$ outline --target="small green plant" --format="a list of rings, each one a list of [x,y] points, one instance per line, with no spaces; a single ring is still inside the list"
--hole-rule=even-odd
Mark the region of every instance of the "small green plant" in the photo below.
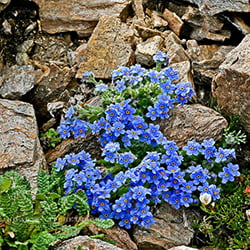
[[[38,189],[35,198],[32,197],[31,189],[28,181],[22,178],[15,171],[10,171],[0,177],[0,226],[1,230],[0,239],[0,249],[15,249],[24,250],[28,249],[37,250],[49,249],[49,247],[58,243],[62,240],[78,235],[84,227],[92,223],[99,227],[106,228],[112,227],[114,223],[112,220],[103,220],[99,219],[93,220],[88,219],[90,209],[84,192],[79,190],[75,193],[71,195],[65,196],[62,188],[64,179],[61,173],[54,171],[49,176],[45,171],[41,171],[38,176]],[[74,207],[78,212],[73,211]]]
[[[49,130],[44,133],[41,133],[40,138],[41,141],[43,146],[46,148],[50,148],[53,147],[51,148],[57,147],[55,146],[61,142],[61,137],[60,139],[59,134],[54,128],[50,128]]]
[[[250,186],[250,181],[248,172],[246,175],[242,175],[243,182],[239,182],[235,185],[231,187],[230,192],[224,192],[223,196],[220,200],[216,201],[216,204],[212,203],[208,205],[202,205],[201,208],[204,212],[204,216],[201,222],[196,224],[194,227],[196,231],[197,237],[195,238],[199,238],[203,245],[208,245],[222,249],[249,249],[250,245],[250,222],[247,216],[247,211],[249,211],[250,200],[250,196],[248,192],[243,190]]]

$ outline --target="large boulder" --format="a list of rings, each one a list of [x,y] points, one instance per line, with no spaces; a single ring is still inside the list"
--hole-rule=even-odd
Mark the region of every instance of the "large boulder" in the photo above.
[[[227,54],[225,61],[219,66],[220,72],[213,78],[213,95],[217,100],[218,105],[221,110],[225,115],[230,116],[234,114],[238,115],[246,131],[250,134],[250,72],[250,34],[248,34],[237,47]]]
[[[46,162],[40,143],[38,136],[38,130],[34,110],[32,105],[21,101],[13,101],[2,99],[0,99],[0,170],[0,174],[10,170],[14,170],[28,179],[31,184],[33,194],[36,189],[36,180],[39,170],[46,169]]]
[[[111,72],[119,66],[127,66],[130,62],[131,57],[132,59],[133,51],[131,45],[130,38],[134,35],[126,24],[122,23],[120,19],[109,15],[101,17],[99,22],[89,40],[88,43],[84,60],[80,63],[77,73],[76,78],[82,78],[82,74],[86,71],[92,71],[96,78],[100,78],[107,79],[111,78]]]
[[[61,1],[33,0],[39,6],[40,12],[41,26],[44,31],[53,34],[61,32],[74,31],[78,32],[81,36],[90,36],[98,22],[100,18],[105,15],[114,16],[121,16],[125,12],[129,5],[130,1],[128,0],[107,0],[103,1],[97,0],[80,0],[59,0]]]
[[[193,104],[191,105],[186,105],[182,106],[178,105],[171,110],[170,111],[170,119],[165,119],[160,121],[160,126],[163,133],[168,139],[176,142],[179,147],[184,146],[190,140],[196,140],[197,142],[201,142],[205,139],[213,138],[215,141],[220,139],[223,133],[223,131],[227,126],[227,122],[225,118],[217,112],[212,109],[199,104]]]
[[[173,208],[167,203],[162,203],[154,215],[155,223],[148,228],[138,227],[134,230],[133,235],[139,249],[143,250],[162,249],[168,249],[175,246],[182,245],[188,245],[193,237],[194,236],[194,232],[191,225],[194,218],[199,218],[199,214],[192,210],[188,209],[181,209],[177,210]]]

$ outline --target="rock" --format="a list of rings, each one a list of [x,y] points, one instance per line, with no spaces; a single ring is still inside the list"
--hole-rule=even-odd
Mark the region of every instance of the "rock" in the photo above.
[[[145,40],[146,39],[147,39],[154,36],[161,36],[162,34],[162,32],[155,29],[153,29],[139,25],[135,24],[134,26],[140,37]]]
[[[212,138],[216,141],[220,139],[223,133],[223,130],[227,127],[227,123],[226,119],[217,112],[210,108],[203,106],[199,104],[194,104],[190,105],[186,105],[182,106],[178,105],[170,110],[170,119],[165,119],[160,121],[160,126],[163,133],[168,139],[176,142],[179,147],[183,147],[190,140],[196,140],[197,142],[201,142],[205,139],[209,139]]]
[[[169,11],[171,10],[165,9],[163,13],[164,20],[165,19],[168,23],[168,27],[178,36],[180,35],[183,24],[184,24],[180,17],[173,12]]]
[[[7,68],[4,69],[3,76],[0,77],[0,82],[2,82],[2,86],[0,86],[0,94],[3,98],[10,99],[18,99],[25,95],[27,93],[32,89],[33,89],[37,76],[38,78],[38,73],[34,68],[32,65],[28,65],[20,66],[14,65],[13,67]]]
[[[35,62],[37,64],[49,66],[51,64],[55,64],[59,67],[62,68],[71,66],[70,63],[69,53],[73,52],[77,47],[77,46],[73,44],[70,34],[68,33],[52,35],[46,34],[41,34],[39,33],[34,39],[34,46],[32,55],[30,56],[31,60]],[[40,66],[36,64],[36,67],[40,68]]]
[[[225,61],[219,66],[220,72],[214,77],[213,82],[212,94],[217,100],[218,105],[223,113],[228,116],[235,114],[239,116],[241,122],[248,134],[250,134],[250,98],[249,100],[250,92],[250,70],[249,66],[250,50],[250,35],[247,35],[236,48],[234,48],[231,52],[227,54]]]
[[[79,249],[81,246],[81,249],[88,250],[122,250],[121,248],[117,247],[114,245],[98,239],[93,239],[87,236],[79,236],[72,238],[73,239],[66,240],[59,244],[59,246],[55,247],[55,250],[66,250]]]
[[[90,153],[93,159],[100,159],[101,154],[101,150],[98,142],[96,137],[90,134],[86,134],[88,135],[84,138],[78,137],[80,138],[75,139],[71,138],[64,140],[58,145],[54,148],[51,149],[45,154],[46,160],[49,164],[53,163],[57,158],[61,157],[61,158],[65,156],[65,155],[73,152],[78,153],[83,150],[84,150],[89,153]]]
[[[185,0],[192,3],[198,5],[200,10],[209,15],[214,15],[219,13],[228,11],[229,12],[250,12],[250,7],[249,0],[229,0],[231,1],[223,0]]]
[[[77,32],[81,36],[90,36],[98,22],[100,18],[105,15],[113,16],[115,17],[122,16],[123,14],[129,6],[129,0],[107,0],[103,1],[99,0],[80,0],[82,1],[74,0],[63,0],[57,1],[37,0],[33,0],[39,7],[40,11],[40,15],[42,30],[51,34],[63,32],[73,31]]]
[[[176,246],[178,247],[173,247],[167,250],[199,250],[196,248],[192,248],[184,246]]]
[[[152,28],[159,28],[166,27],[168,26],[168,22],[162,18],[159,12],[153,11],[149,11],[149,9],[147,13],[150,15],[151,19],[151,22]]]
[[[144,42],[138,44],[135,52],[136,62],[142,65],[152,66],[156,63],[153,61],[153,57],[158,51],[162,49],[164,40],[161,36],[154,36],[150,38],[149,38]]]
[[[29,93],[26,98],[32,103],[37,111],[37,115],[38,119],[43,120],[51,117],[47,109],[47,104],[50,102],[55,102],[60,101],[67,102],[70,97],[67,91],[67,87],[68,89],[71,83],[74,86],[73,82],[74,78],[74,69],[66,67],[62,69],[55,65],[56,64],[52,64],[48,67],[44,65],[37,65],[43,68],[44,72],[36,82],[35,88],[31,91]]]
[[[143,250],[162,249],[160,250],[168,249],[172,247],[180,245],[189,244],[194,235],[193,230],[191,226],[193,219],[198,217],[199,215],[192,210],[188,209],[181,209],[177,210],[173,208],[167,203],[162,203],[159,208],[156,212],[154,216],[155,223],[148,228],[140,227],[136,227],[133,233],[133,236],[137,245],[139,249]]]
[[[222,42],[230,38],[231,34],[232,33],[228,30],[223,30],[224,22],[218,17],[214,16],[210,16],[201,12],[199,9],[189,6],[187,9],[186,13],[182,16],[182,20],[183,20],[189,24],[192,28],[192,30],[190,34],[190,38],[193,39],[200,41],[200,40],[207,39],[215,41],[220,41]]]
[[[165,47],[164,51],[169,59],[169,65],[176,63],[178,63],[184,61],[189,61],[190,59],[188,55],[184,49],[181,41],[173,32],[168,33],[164,32],[164,39],[165,37],[164,43],[164,47]]]
[[[32,193],[35,193],[37,187],[36,180],[39,170],[46,169],[46,163],[38,136],[38,131],[34,109],[32,105],[21,101],[13,101],[2,99],[0,99],[0,172],[2,175],[5,171],[14,170],[22,176],[25,176],[30,182],[32,189]]]
[[[229,22],[235,27],[243,34],[246,35],[246,34],[250,34],[250,26],[244,21],[245,20],[235,14],[232,14],[230,18],[228,16],[224,15],[224,19],[225,17],[228,22]]]
[[[77,72],[76,78],[82,78],[82,74],[86,71],[92,71],[96,78],[110,79],[111,77],[112,71],[120,66],[127,66],[132,58],[133,52],[130,41],[132,38],[133,34],[127,25],[121,22],[119,18],[114,17],[110,16],[103,16],[96,27],[88,42],[85,61],[80,62],[79,68]]]
[[[10,4],[11,0],[0,0],[0,13]]]
[[[143,6],[143,0],[134,0],[132,1],[132,5],[135,15],[136,21],[133,21],[138,24],[145,25],[145,16]]]
[[[117,243],[115,244],[118,248],[119,247],[124,250],[136,250],[138,249],[136,245],[131,239],[127,231],[116,225],[109,229],[101,229],[101,228],[94,225],[94,224],[90,224],[92,225],[88,226],[88,232],[92,235],[105,234],[105,239]]]

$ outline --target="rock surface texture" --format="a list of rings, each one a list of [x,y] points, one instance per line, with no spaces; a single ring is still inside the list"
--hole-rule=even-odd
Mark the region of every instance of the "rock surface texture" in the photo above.
[[[79,236],[65,241],[55,248],[57,250],[67,250],[78,249],[78,247],[81,247],[81,249],[88,250],[122,250],[122,248],[117,247],[114,245],[110,244],[98,239],[91,239],[90,237],[86,236]]]
[[[221,138],[223,131],[227,126],[227,122],[225,118],[217,112],[210,108],[198,104],[191,105],[177,106],[170,111],[170,118],[166,120],[161,120],[160,125],[164,135],[169,139],[175,141],[179,147],[184,146],[188,140],[195,140],[201,142],[205,139],[213,138],[217,140]]]
[[[154,219],[155,223],[149,228],[136,228],[133,234],[136,242],[140,250],[163,249],[168,249],[174,246],[189,244],[193,236],[193,231],[191,227],[191,222],[196,216],[196,219],[199,215],[190,210],[181,210],[183,209],[176,210],[166,203],[162,203],[160,207],[155,213]]]
[[[38,131],[35,114],[32,105],[23,102],[0,99],[0,171],[3,172],[11,169],[18,172],[29,180],[34,191],[36,184],[36,177],[39,170],[46,168],[46,162],[40,143],[38,136]]]
[[[216,98],[219,106],[222,111],[227,115],[231,115],[235,114],[239,116],[244,127],[249,135],[250,133],[250,71],[250,35],[247,35],[238,46],[229,53],[228,54],[225,61],[219,66],[220,72],[213,78],[213,94]]]
[[[128,6],[129,2],[128,0],[106,0],[102,1],[98,0],[80,0],[82,1],[74,0],[46,1],[45,0],[33,0],[38,5],[40,9],[41,25],[43,30],[49,33],[53,34],[61,32],[72,31],[78,32],[80,35],[88,36],[92,33],[100,18],[105,15],[114,16],[120,16],[124,10],[125,11]]]

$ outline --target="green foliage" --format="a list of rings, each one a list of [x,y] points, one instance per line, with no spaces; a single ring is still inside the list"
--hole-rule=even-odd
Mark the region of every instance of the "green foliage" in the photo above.
[[[248,174],[242,176],[243,182],[232,188],[230,193],[225,192],[223,196],[220,200],[216,201],[216,205],[212,204],[205,206],[201,206],[201,208],[204,212],[204,216],[201,222],[197,223],[194,227],[196,231],[196,238],[199,238],[202,242],[203,245],[208,245],[222,249],[250,249],[250,222],[247,218],[246,212],[249,208],[249,201],[250,195],[245,193],[244,194],[244,189],[250,186],[250,179]]]
[[[45,171],[40,172],[37,179],[38,185],[38,189],[35,198],[32,197],[30,185],[27,180],[19,176],[16,172],[12,171],[0,176],[0,226],[1,230],[0,237],[0,249],[9,249],[16,248],[20,250],[32,249],[33,250],[44,250],[58,243],[62,240],[78,235],[84,227],[92,223],[103,228],[108,228],[113,226],[114,222],[111,220],[88,220],[89,208],[84,191],[79,191],[71,195],[65,196],[63,190],[64,175],[63,174],[53,170],[50,175]],[[75,212],[75,207],[78,213],[77,220],[70,219],[70,215]]]
[[[44,133],[41,133],[40,138],[42,145],[46,148],[51,148],[51,147],[53,148],[58,144],[61,142],[61,137],[60,139],[59,134],[54,128],[50,128],[49,130]]]

